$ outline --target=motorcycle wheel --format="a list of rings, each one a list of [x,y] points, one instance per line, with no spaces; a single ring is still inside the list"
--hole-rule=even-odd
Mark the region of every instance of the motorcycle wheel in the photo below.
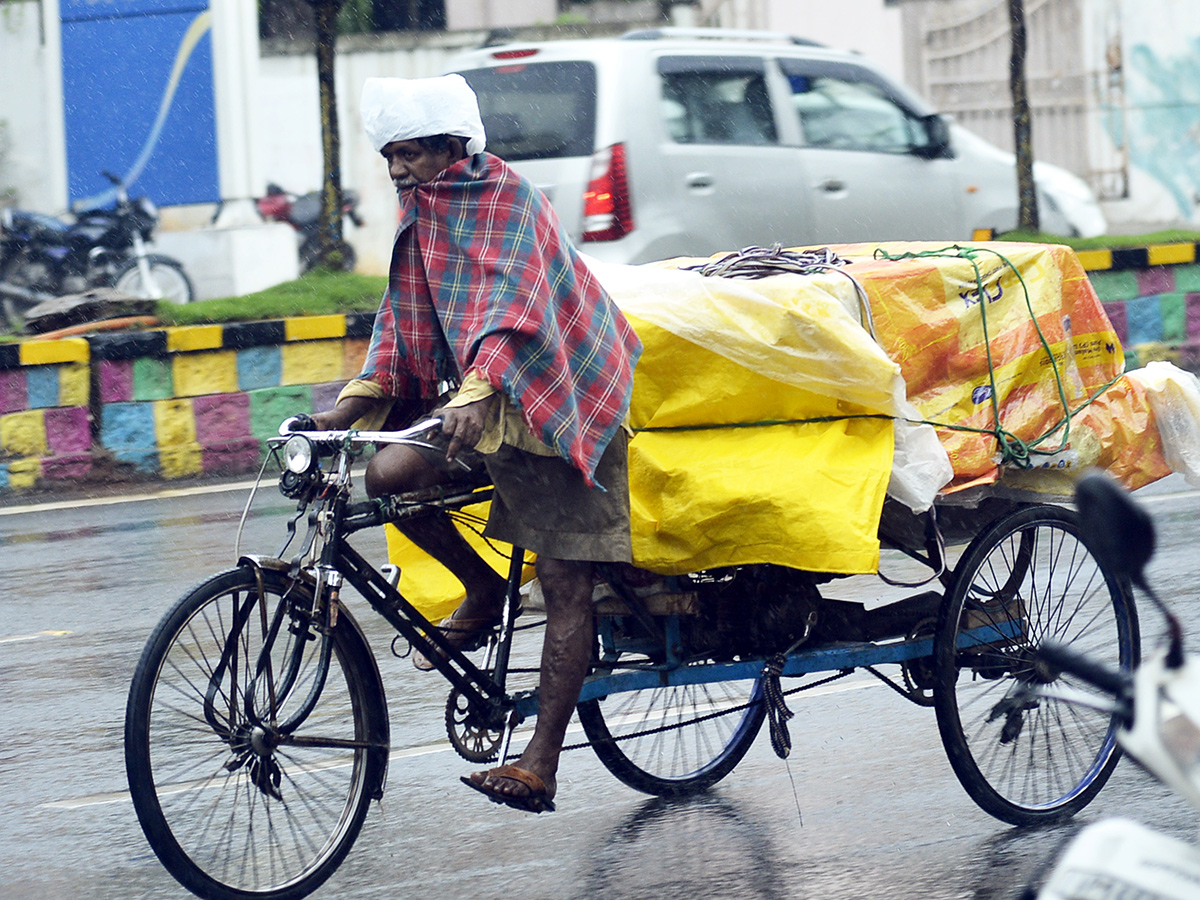
[[[169,257],[151,254],[147,257],[150,273],[161,299],[178,304],[191,303],[195,298],[193,286],[179,262]],[[153,293],[144,282],[137,259],[129,259],[120,265],[113,278],[112,287],[120,292],[143,298],[152,297]]]

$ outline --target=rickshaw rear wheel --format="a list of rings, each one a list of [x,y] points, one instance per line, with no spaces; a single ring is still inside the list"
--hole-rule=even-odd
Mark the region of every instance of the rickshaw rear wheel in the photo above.
[[[750,748],[765,718],[762,678],[733,681],[677,685],[621,693],[581,703],[577,709],[582,726],[599,759],[614,776],[632,789],[658,796],[681,796],[705,790],[729,774]]]
[[[940,610],[934,645],[934,702],[940,734],[953,770],[972,799],[990,815],[1014,825],[1042,824],[1069,818],[1089,803],[1104,785],[1120,758],[1116,738],[1119,722],[1110,714],[1044,698],[1018,703],[1007,702],[1018,684],[1029,679],[1032,649],[1050,638],[1082,652],[1097,662],[1131,672],[1141,658],[1138,618],[1129,588],[1100,560],[1092,556],[1079,537],[1077,513],[1070,509],[1041,504],[1022,508],[997,520],[971,542],[955,569],[953,581]],[[1084,688],[1070,676],[1061,675],[1060,683]]]

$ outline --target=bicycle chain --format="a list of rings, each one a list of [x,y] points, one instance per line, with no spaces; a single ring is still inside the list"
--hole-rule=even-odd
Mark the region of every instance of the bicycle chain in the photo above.
[[[873,666],[866,665],[863,668],[901,696],[913,703],[920,706],[932,706],[932,701],[927,702],[918,695],[915,695],[913,691],[908,690],[896,684],[887,676],[880,672]]]

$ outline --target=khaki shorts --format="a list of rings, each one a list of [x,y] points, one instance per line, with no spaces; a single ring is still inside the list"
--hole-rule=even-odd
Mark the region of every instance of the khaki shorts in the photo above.
[[[619,430],[599,460],[595,481],[606,489],[588,488],[579,470],[558,456],[539,456],[503,443],[497,453],[481,454],[472,449],[461,451],[453,462],[445,459],[446,438],[438,432],[427,439],[430,446],[409,446],[437,470],[451,475],[454,483],[481,485],[490,481],[495,489],[484,535],[553,559],[598,562],[632,562],[627,462],[627,435],[623,429]],[[459,462],[471,467],[468,472]]]
[[[595,481],[607,490],[587,487],[582,474],[559,456],[539,456],[503,444],[496,453],[482,456],[495,488],[485,535],[529,550],[546,557],[567,560],[599,562],[632,562],[627,462],[627,434],[619,429],[599,461]]]

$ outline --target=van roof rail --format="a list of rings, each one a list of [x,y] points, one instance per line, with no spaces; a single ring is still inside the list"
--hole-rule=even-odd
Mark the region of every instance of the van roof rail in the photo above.
[[[627,32],[621,35],[622,40],[656,40],[666,38],[701,39],[731,39],[788,42],[799,45],[810,46],[824,46],[818,42],[784,33],[771,31],[718,28],[661,27],[650,29],[640,29]]]

